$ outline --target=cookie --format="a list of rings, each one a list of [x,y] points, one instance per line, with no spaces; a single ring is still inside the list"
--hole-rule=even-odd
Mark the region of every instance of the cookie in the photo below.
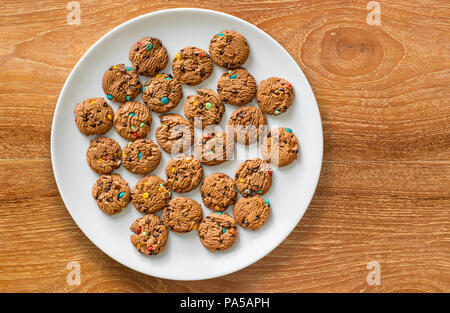
[[[253,159],[242,162],[239,166],[236,171],[235,176],[235,183],[238,190],[244,197],[252,196],[257,195],[262,195],[268,192],[272,184],[272,176],[273,172],[268,163],[261,159]]]
[[[124,103],[123,102],[132,100],[137,97],[140,92],[142,86],[139,80],[137,72],[133,68],[126,66],[123,64],[118,64],[116,65],[110,66],[103,76],[102,85],[104,91],[107,95],[107,98],[116,102]]]
[[[139,252],[148,255],[156,255],[162,252],[165,248],[167,243],[168,237],[168,230],[159,216],[155,214],[149,214],[137,219],[131,224],[130,230],[136,234],[131,235],[130,238],[131,243],[136,247]]]
[[[89,98],[77,104],[74,111],[75,115],[75,122],[80,132],[87,136],[95,134],[98,135],[102,135],[109,131],[113,124],[113,118],[114,114],[113,110],[103,98],[98,97],[96,98]]]
[[[231,132],[232,131],[234,135],[233,137],[235,142],[247,145],[252,144],[259,140],[261,135],[267,130],[267,119],[265,115],[257,107],[251,106],[243,106],[243,107],[236,109],[231,115],[228,122],[228,131]]]
[[[270,131],[265,135],[260,148],[260,152],[264,160],[278,167],[282,167],[286,166],[290,164],[298,158],[299,146],[298,140],[290,128],[275,128]]]
[[[145,37],[134,43],[129,52],[129,58],[136,70],[138,74],[148,76],[153,76],[157,74],[161,70],[165,68],[168,62],[168,54],[166,48],[162,44],[161,39],[149,37]]]
[[[135,174],[145,175],[151,172],[156,169],[160,162],[162,157],[162,153],[158,147],[153,141],[146,139],[139,139],[135,141],[128,143],[124,148],[122,154],[122,162],[124,167],[129,171]]]
[[[268,199],[264,199],[259,196],[255,196],[251,197],[244,197],[239,199],[234,206],[233,211],[233,216],[237,223],[244,228],[255,230],[261,227],[267,220],[270,215],[270,203]]]
[[[136,140],[140,138],[145,138],[150,131],[151,126],[152,122],[152,117],[151,113],[145,104],[139,102],[133,101],[128,101],[121,106],[116,112],[114,118],[114,126],[116,130],[121,136],[127,140],[132,141]]]
[[[176,192],[181,193],[185,193],[193,190],[197,188],[203,178],[203,170],[200,162],[191,156],[182,155],[178,155],[170,160],[167,164],[165,171],[166,172],[168,188]]]
[[[187,119],[195,126],[202,129],[209,125],[216,125],[220,123],[224,112],[225,108],[219,96],[215,92],[210,89],[198,89],[195,95],[188,96],[184,107],[184,113]]]
[[[180,233],[184,233],[189,232],[198,228],[198,224],[201,222],[203,215],[202,209],[200,204],[193,200],[188,198],[182,197],[178,197],[171,200],[166,208],[165,207],[162,215],[165,225],[171,230]]]
[[[234,143],[232,138],[228,136],[226,132],[212,132],[206,134],[199,138],[194,147],[194,152],[197,159],[202,163],[209,166],[212,166],[220,164],[228,160],[232,160],[234,153]]]
[[[217,251],[221,251],[230,248],[233,244],[238,236],[238,232],[235,220],[231,216],[221,212],[215,212],[205,217],[200,224],[198,230],[199,237],[201,242],[206,249]]]
[[[120,145],[114,140],[110,138],[104,137],[98,137],[91,141],[86,156],[88,164],[92,170],[99,174],[109,174],[119,167],[121,163],[121,153],[122,153]]]
[[[276,77],[272,77],[265,80],[261,81],[257,89],[256,99],[259,107],[264,113],[274,115],[279,115],[285,112],[291,105],[293,101],[294,97],[294,91],[292,86],[287,80],[280,78]]]
[[[159,116],[161,125],[157,128],[155,133],[156,139],[160,147],[165,151],[171,154],[176,154],[186,152],[190,150],[190,148],[194,142],[194,128],[192,124],[188,122],[185,118],[180,115],[176,114],[165,114]]]
[[[131,192],[127,182],[123,179],[117,174],[113,174],[111,175],[104,175],[100,176],[94,184],[92,190],[92,196],[96,201],[98,206],[101,210],[109,215],[113,215],[121,212],[129,204]]]
[[[244,36],[232,30],[223,30],[215,35],[212,39],[209,46],[209,50],[211,57],[216,64],[223,67],[227,68],[232,69],[236,68],[244,64],[248,57],[250,50],[248,43]]]
[[[175,108],[183,97],[183,93],[181,85],[177,79],[170,74],[159,74],[149,80],[144,84],[143,91],[142,100],[147,106],[150,110],[159,113],[165,113]]]
[[[132,202],[138,211],[142,213],[154,213],[163,209],[167,205],[167,201],[171,198],[171,193],[167,185],[164,180],[157,176],[152,175],[140,179],[132,191]]]
[[[205,206],[210,209],[218,211],[224,211],[230,206],[234,204],[236,200],[237,194],[234,188],[234,182],[232,178],[223,173],[215,173],[206,177],[201,187],[201,191],[202,200]]]
[[[226,103],[238,106],[244,105],[252,101],[256,94],[257,88],[256,82],[253,76],[246,70],[242,68],[238,68],[233,70],[229,70],[222,75],[219,79],[217,85],[217,91],[222,101]]]
[[[193,86],[197,85],[206,79],[210,76],[213,70],[213,65],[210,57],[207,52],[199,48],[195,47],[186,47],[176,54],[176,55],[172,62],[172,71],[175,76],[181,83]]]

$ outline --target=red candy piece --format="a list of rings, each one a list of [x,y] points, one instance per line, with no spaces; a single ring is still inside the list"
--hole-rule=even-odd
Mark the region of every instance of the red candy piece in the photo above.
[[[202,58],[202,54],[199,54],[199,58]]]
[[[203,139],[208,140],[212,137],[210,136],[212,135],[208,134],[204,136]]]
[[[135,132],[132,133],[132,134],[135,138],[139,138],[139,135]]]
[[[140,226],[136,229],[136,233],[139,235],[140,234],[142,230],[141,226]]]
[[[269,175],[272,176],[273,172],[272,170],[269,170]]]
[[[104,158],[106,162],[109,158],[108,154],[107,156],[104,157],[106,158]]]
[[[149,252],[153,250],[153,246],[151,244],[147,249],[148,253]]]
[[[291,88],[292,88],[292,85],[290,84],[287,85]]]
[[[138,46],[142,46],[142,42],[139,41],[137,42]]]

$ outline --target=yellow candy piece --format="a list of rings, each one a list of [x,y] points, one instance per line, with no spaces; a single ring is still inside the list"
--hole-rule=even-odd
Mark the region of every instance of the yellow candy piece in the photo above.
[[[98,158],[98,161],[103,161],[103,158]]]
[[[219,210],[221,208],[219,206],[215,206],[215,210]]]
[[[217,133],[217,137],[221,138],[222,137],[222,133]]]
[[[147,199],[149,196],[150,195],[146,192],[142,194],[142,197],[145,199]]]
[[[158,74],[154,77],[157,78],[158,78],[162,76],[163,75]]]
[[[198,224],[196,224],[193,226],[193,230],[197,230],[198,226]]]
[[[177,60],[181,61],[179,60],[181,60],[181,56],[178,52],[176,55]]]
[[[137,246],[137,249],[140,249],[141,245],[139,244],[137,244],[136,248]]]
[[[95,100],[90,100],[89,104],[90,103],[91,104],[95,103]]]
[[[172,173],[175,172],[175,167],[172,167],[171,170]]]
[[[181,85],[182,84],[185,84],[184,81],[180,80]]]
[[[160,186],[158,189],[159,192],[162,192],[162,188]]]
[[[115,65],[114,64],[113,69],[117,69],[117,66]]]
[[[194,99],[193,104],[194,105],[197,103],[197,99]]]
[[[241,179],[240,177],[239,182],[242,183],[243,181],[242,177]]]
[[[112,118],[111,114],[108,114],[107,117],[109,120],[112,120]]]
[[[122,153],[123,157],[127,157],[127,154],[124,152]]]
[[[158,54],[159,58],[161,56],[161,52],[159,52]]]
[[[190,158],[186,158],[185,161],[189,163],[191,160]]]

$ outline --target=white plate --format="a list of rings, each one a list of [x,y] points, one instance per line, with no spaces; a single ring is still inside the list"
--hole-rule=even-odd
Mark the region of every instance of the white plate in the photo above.
[[[51,151],[54,174],[62,198],[69,212],[79,227],[94,244],[113,259],[137,271],[157,277],[181,280],[196,280],[218,277],[241,269],[259,260],[280,244],[296,226],[309,205],[317,184],[322,163],[323,141],[320,114],[312,91],[303,73],[288,52],[271,37],[253,25],[238,18],[215,11],[196,9],[172,9],[152,13],[135,18],[113,29],[92,46],[77,64],[69,76],[62,90],[55,111],[52,128]],[[91,138],[82,135],[76,127],[73,113],[76,104],[88,97],[105,97],[101,84],[103,74],[110,65],[124,63],[130,65],[127,52],[134,42],[145,36],[154,36],[161,39],[169,53],[169,64],[162,72],[171,72],[171,60],[179,50],[187,46],[197,46],[207,51],[212,36],[224,29],[231,29],[245,35],[252,51],[244,67],[253,74],[257,82],[272,76],[282,77],[291,82],[295,90],[295,100],[287,112],[278,117],[268,116],[269,128],[280,126],[292,128],[300,143],[300,158],[286,168],[274,168],[272,189],[263,197],[270,199],[272,211],[270,218],[257,232],[239,228],[239,236],[231,248],[222,252],[212,252],[204,248],[200,242],[196,230],[184,235],[170,232],[167,248],[159,255],[150,257],[138,253],[128,240],[131,234],[129,227],[135,219],[142,216],[131,204],[120,214],[109,217],[99,209],[91,195],[91,188],[98,176],[88,167],[85,156]],[[219,171],[233,177],[239,163],[258,154],[256,143],[246,152],[238,145],[236,159],[214,167],[204,166],[205,176]],[[217,79],[225,70],[215,65],[212,76],[196,87],[183,86],[184,100],[171,112],[183,114],[183,104],[187,95],[193,94],[196,88],[209,88],[216,90]],[[117,171],[133,187],[141,177],[130,173],[122,167]],[[154,173],[165,179],[164,168],[171,156],[163,151],[163,159]],[[147,138],[155,140],[154,133],[159,124],[158,114],[153,113],[152,130]],[[225,127],[230,115],[236,107],[227,104],[221,126]],[[106,135],[118,141],[123,148],[127,142],[112,129]],[[185,195],[201,203],[199,188]],[[116,111],[119,104],[108,101]],[[212,212],[203,207],[204,216]],[[225,212],[232,215],[232,206]]]

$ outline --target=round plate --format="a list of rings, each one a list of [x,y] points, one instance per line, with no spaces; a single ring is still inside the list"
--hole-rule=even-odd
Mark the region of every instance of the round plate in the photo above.
[[[182,280],[196,280],[218,277],[241,269],[259,260],[280,244],[296,226],[306,210],[313,196],[320,174],[323,146],[321,119],[314,95],[304,75],[296,63],[283,47],[267,34],[251,24],[233,16],[214,11],[197,9],[172,9],[152,13],[135,18],[115,28],[104,36],[90,48],[73,69],[62,90],[54,114],[51,138],[51,152],[54,175],[62,198],[73,219],[88,238],[105,253],[122,264],[142,273],[162,278]],[[130,242],[130,225],[137,218],[142,216],[131,203],[122,213],[109,217],[99,209],[91,194],[91,189],[98,176],[89,167],[86,161],[86,151],[93,137],[87,137],[79,132],[74,121],[74,109],[76,104],[89,97],[106,97],[102,89],[102,76],[110,65],[122,63],[129,65],[128,52],[133,43],[146,36],[153,36],[161,39],[169,53],[169,64],[162,72],[171,72],[171,61],[179,50],[187,46],[197,46],[207,51],[212,36],[224,29],[231,29],[245,35],[251,49],[250,55],[243,67],[253,74],[257,82],[272,76],[283,77],[292,83],[295,91],[295,102],[285,113],[277,117],[268,116],[269,128],[280,126],[291,128],[299,139],[300,147],[299,159],[287,167],[274,169],[272,189],[263,197],[270,199],[272,213],[266,224],[255,232],[238,227],[239,236],[231,248],[222,252],[213,252],[203,248],[196,231],[185,234],[170,232],[167,247],[160,255],[150,257],[139,253]],[[215,172],[223,172],[233,177],[238,165],[245,160],[259,155],[258,145],[254,143],[249,149],[237,144],[235,159],[213,167],[204,166],[205,176]],[[183,86],[184,98],[172,112],[183,114],[183,105],[187,95],[193,94],[197,88],[209,88],[215,90],[218,79],[225,69],[214,65],[214,72],[207,80],[195,87]],[[133,187],[141,177],[128,172],[122,167],[116,171]],[[163,151],[163,158],[157,169],[152,173],[165,179],[164,168],[171,156]],[[237,107],[227,104],[221,126],[225,128],[230,115]],[[155,129],[160,125],[158,115],[153,113],[152,132],[146,137],[155,141]],[[104,136],[113,137],[123,147],[128,143],[112,129]],[[202,203],[199,188],[184,195]],[[120,104],[108,101],[116,111]],[[202,206],[205,216],[212,212]],[[225,211],[232,216],[232,206]],[[141,76],[141,83],[147,79]],[[141,101],[140,95],[136,100]]]

